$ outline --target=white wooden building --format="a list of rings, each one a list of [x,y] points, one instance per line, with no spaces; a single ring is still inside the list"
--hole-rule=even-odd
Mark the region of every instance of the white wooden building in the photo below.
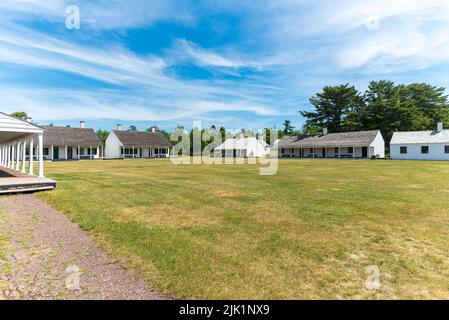
[[[117,130],[113,130],[109,135],[106,141],[105,152],[105,157],[109,159],[116,159],[125,158],[129,159],[140,158],[167,158],[171,155],[172,145],[168,139],[161,133],[154,130],[152,132],[130,131],[122,130],[121,125],[117,125]]]
[[[228,157],[241,158],[264,157],[270,155],[270,147],[265,141],[256,139],[255,137],[249,137],[245,138],[241,137],[239,138],[227,139],[224,143],[214,148],[214,157]]]
[[[43,138],[44,142],[43,155],[45,160],[53,161],[60,160],[75,160],[96,159],[100,158],[100,153],[101,143],[94,130],[90,128],[86,128],[84,121],[80,121],[80,128],[72,127],[50,126],[41,126],[45,130]]]
[[[437,129],[432,131],[395,132],[390,143],[390,158],[394,160],[449,160],[449,130],[444,130],[443,123],[439,122],[437,126]]]
[[[332,133],[328,134],[325,128],[323,135],[315,136],[285,136],[278,141],[278,155],[282,158],[354,158],[358,159],[367,158],[385,158],[385,143],[380,130],[339,133]]]

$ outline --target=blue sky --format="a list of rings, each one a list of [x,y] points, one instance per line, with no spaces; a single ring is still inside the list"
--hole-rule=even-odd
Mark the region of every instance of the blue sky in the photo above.
[[[363,91],[371,80],[385,79],[403,83],[426,82],[439,86],[449,87],[449,1],[445,0],[360,0],[356,1],[340,0],[329,1],[309,0],[224,1],[114,0],[46,0],[1,0],[0,8],[0,110],[6,112],[26,110],[36,122],[75,125],[81,120],[86,120],[88,127],[112,129],[117,122],[127,126],[133,124],[142,130],[154,125],[168,129],[181,125],[190,127],[193,121],[202,121],[205,127],[213,124],[231,129],[280,127],[284,119],[290,119],[298,128],[303,122],[297,111],[311,109],[307,99],[326,85],[335,85],[349,82]],[[80,8],[81,21],[80,30],[67,30],[65,23],[67,6],[75,4]]]

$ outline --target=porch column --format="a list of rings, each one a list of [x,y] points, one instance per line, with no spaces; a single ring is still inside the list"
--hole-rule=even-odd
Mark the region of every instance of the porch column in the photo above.
[[[78,144],[77,151],[77,157],[79,161],[80,159],[80,147]]]
[[[340,159],[341,157],[341,147],[338,147],[338,153]]]
[[[354,146],[353,147],[353,158],[356,158],[356,150]]]
[[[135,156],[135,148],[133,145],[132,150],[133,156],[132,157],[134,160]]]
[[[92,148],[92,146],[90,146],[90,158],[93,159]]]
[[[25,139],[22,143],[22,166],[21,171],[22,173],[26,173],[26,147],[27,143]]]
[[[54,145],[51,145],[51,159],[53,162],[54,158]]]
[[[68,148],[66,144],[65,146],[64,149],[65,147],[64,159],[67,160],[68,158]]]
[[[0,146],[0,165],[3,166],[3,146]]]
[[[314,159],[315,157],[315,148],[312,148],[312,155]]]
[[[1,165],[4,166],[5,160],[5,151],[4,153],[5,147],[3,146],[1,146]]]
[[[43,134],[39,134],[38,138],[39,150],[39,156],[38,154],[39,160],[39,177],[44,177],[44,171],[43,154]]]
[[[16,150],[15,151],[15,146],[14,142],[11,146],[10,164],[10,168],[13,169],[14,169],[15,152]]]
[[[18,143],[17,141],[16,152],[16,157],[15,170],[18,171],[20,170],[20,163],[21,145],[20,140]]]
[[[33,164],[34,152],[33,147],[34,149],[34,143],[33,138],[30,139],[29,158],[29,175],[33,175]]]

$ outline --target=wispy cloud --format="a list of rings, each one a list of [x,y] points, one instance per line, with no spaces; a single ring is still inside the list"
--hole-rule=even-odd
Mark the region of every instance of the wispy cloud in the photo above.
[[[263,3],[232,0],[226,1],[194,1],[138,0],[131,2],[122,0],[100,1],[82,0],[72,1],[2,0],[0,5],[0,76],[2,80],[0,108],[5,111],[23,109],[30,112],[37,119],[65,119],[84,118],[165,121],[171,122],[202,119],[242,124],[241,119],[250,120],[247,126],[269,124],[289,116],[300,121],[296,111],[308,107],[307,98],[325,85],[350,82],[363,86],[373,79],[390,78],[399,81],[426,81],[445,86],[449,84],[443,66],[449,64],[449,2],[445,0],[365,0],[361,1],[269,0]],[[74,32],[64,30],[65,7],[74,2],[80,7],[82,30]],[[57,73],[57,79],[50,84],[39,80],[17,79],[17,70],[26,75],[38,73],[42,78]],[[221,25],[218,31],[209,26]]]

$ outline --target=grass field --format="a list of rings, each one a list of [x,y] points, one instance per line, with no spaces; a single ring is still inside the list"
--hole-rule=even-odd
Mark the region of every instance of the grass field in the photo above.
[[[57,190],[38,194],[91,233],[111,254],[142,274],[154,287],[180,298],[318,299],[393,298],[449,298],[449,176],[449,164],[444,162],[321,160],[281,160],[278,175],[260,177],[258,167],[253,165],[173,166],[168,160],[136,160],[132,161],[101,161],[46,163],[47,176],[58,180]],[[372,265],[379,266],[381,286],[380,290],[369,290],[364,286],[368,275],[366,268]]]

